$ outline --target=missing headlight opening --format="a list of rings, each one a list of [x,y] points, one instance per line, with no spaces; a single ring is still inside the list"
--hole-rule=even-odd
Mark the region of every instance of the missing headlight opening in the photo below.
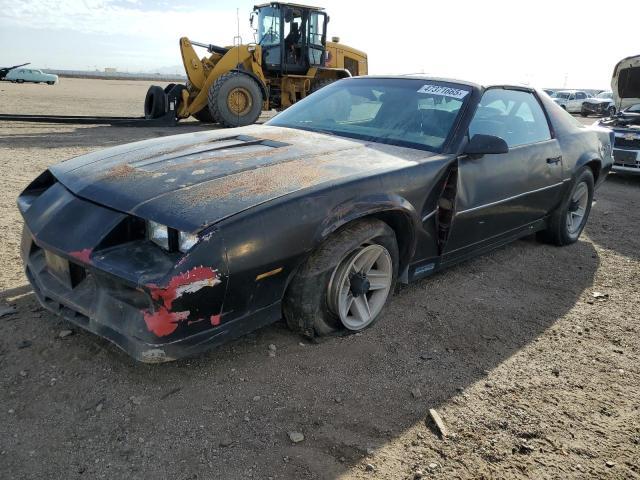
[[[199,238],[197,234],[175,230],[162,224],[152,221],[147,221],[147,238],[154,243],[164,249],[173,252],[178,251],[185,253],[193,247],[198,242]]]

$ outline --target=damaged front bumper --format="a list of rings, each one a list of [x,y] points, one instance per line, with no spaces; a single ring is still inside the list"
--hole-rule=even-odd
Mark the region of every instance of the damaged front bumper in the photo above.
[[[615,129],[615,141],[613,153],[614,160],[613,169],[615,171],[633,174],[640,174],[640,129],[630,130],[627,129],[623,130]]]
[[[593,103],[583,102],[581,109],[581,113],[588,115],[607,115],[608,111],[610,105],[606,103]]]
[[[46,185],[26,189],[17,202],[25,221],[22,238],[21,253],[27,277],[38,299],[44,307],[77,325],[111,341],[139,361],[153,363],[169,361],[198,353],[256,328],[256,322],[238,315],[226,322],[222,311],[228,280],[223,241],[212,234],[205,238],[207,259],[163,250],[145,238],[144,223],[137,221],[130,215],[112,210],[77,197],[57,182],[49,180]],[[264,319],[272,316],[259,311],[254,313]]]

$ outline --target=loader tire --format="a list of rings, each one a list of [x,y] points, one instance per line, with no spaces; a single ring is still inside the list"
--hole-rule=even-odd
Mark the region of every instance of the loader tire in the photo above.
[[[191,114],[199,121],[205,123],[215,123],[215,121],[208,106],[208,105],[198,112]]]
[[[208,90],[208,106],[214,120],[225,127],[235,127],[249,125],[255,123],[258,119],[262,110],[263,98],[260,87],[256,81],[249,76],[238,72],[230,72],[219,77]]]
[[[145,119],[152,119],[161,117],[166,113],[168,105],[167,104],[167,96],[165,93],[163,88],[159,86],[150,86],[146,95],[144,107]]]

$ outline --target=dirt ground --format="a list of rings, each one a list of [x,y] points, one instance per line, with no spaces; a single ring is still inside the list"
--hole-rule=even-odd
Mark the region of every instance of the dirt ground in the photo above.
[[[376,326],[361,334],[308,345],[279,322],[198,358],[154,366],[138,364],[104,340],[76,328],[40,308],[23,275],[19,254],[21,222],[14,200],[23,187],[47,166],[98,148],[140,139],[192,131],[203,127],[191,122],[172,129],[0,123],[1,196],[0,307],[14,306],[17,312],[0,317],[0,477],[4,479],[154,478],[165,479],[298,479],[529,478],[533,479],[640,478],[640,179],[611,176],[599,192],[585,233],[577,244],[561,249],[526,239],[400,290]],[[63,79],[59,86],[0,84],[0,113],[31,113],[140,115],[147,82]],[[439,412],[450,434],[441,439],[427,420],[429,408]],[[305,440],[293,444],[288,434],[301,431]],[[61,339],[63,330],[74,333]]]

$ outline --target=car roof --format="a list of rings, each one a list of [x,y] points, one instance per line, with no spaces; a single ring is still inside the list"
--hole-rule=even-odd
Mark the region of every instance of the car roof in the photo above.
[[[534,87],[522,84],[512,83],[481,83],[468,80],[464,80],[455,78],[447,77],[434,76],[422,74],[407,74],[405,75],[372,75],[352,77],[353,80],[370,78],[387,79],[416,79],[420,80],[453,83],[467,86],[481,90],[491,88],[508,88],[531,91],[539,89]]]

